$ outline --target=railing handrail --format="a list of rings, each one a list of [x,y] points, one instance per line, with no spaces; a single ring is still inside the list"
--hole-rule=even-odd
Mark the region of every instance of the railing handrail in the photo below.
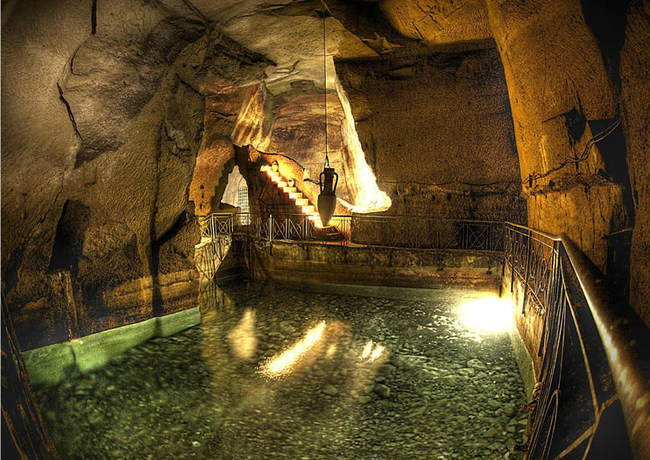
[[[402,214],[380,215],[376,214],[354,213],[350,217],[357,217],[372,220],[379,220],[383,219],[392,220],[413,219],[419,219],[432,220],[440,222],[470,222],[480,224],[498,224],[502,225],[508,222],[494,220],[483,220],[467,218],[452,218],[433,216],[420,215]]]
[[[650,458],[650,360],[647,354],[650,349],[650,337],[647,326],[629,305],[614,301],[603,274],[569,238],[566,234],[556,235],[511,222],[506,222],[506,226],[521,235],[529,237],[542,237],[557,243],[565,252],[578,281],[606,353],[607,361],[614,380],[625,421],[631,449],[635,458]]]
[[[433,216],[426,216],[402,214],[398,215],[385,215],[387,216],[359,213],[354,213],[350,214],[335,214],[332,218],[343,219],[347,219],[360,218],[370,220],[390,220],[415,219],[433,220],[439,222],[467,222],[481,224],[497,224],[501,225],[508,224],[522,228],[527,228],[517,224],[511,223],[506,221],[492,220],[485,220],[466,218],[444,218]],[[245,212],[240,212],[226,213],[211,213],[201,217],[201,219],[206,219],[212,216],[219,217],[227,217],[240,215],[261,216],[257,213]],[[281,217],[305,217],[305,215],[300,213],[289,213],[283,212]],[[548,236],[543,232],[532,230],[541,235]],[[559,240],[559,237],[552,238]]]
[[[525,230],[526,232],[530,232],[534,234],[542,236],[550,240],[555,241],[561,241],[561,236],[549,233],[539,230],[531,228],[521,224],[517,224],[506,220],[505,225],[509,225],[517,228],[521,230]]]
[[[650,360],[647,354],[650,352],[650,338],[647,327],[643,321],[630,306],[616,302],[607,287],[602,273],[575,245],[565,234],[561,234],[560,239],[576,275],[592,315],[606,352],[607,358],[615,383],[625,419],[632,452],[637,459],[650,458]]]

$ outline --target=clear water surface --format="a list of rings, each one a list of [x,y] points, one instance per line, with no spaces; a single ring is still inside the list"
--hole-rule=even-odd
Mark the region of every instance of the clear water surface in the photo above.
[[[459,317],[460,308],[478,294],[464,291],[353,288],[320,291],[269,284],[230,283],[221,287],[211,286],[201,293],[202,324],[170,337],[154,339],[115,358],[110,365],[93,373],[75,376],[55,386],[35,389],[61,459],[159,459],[170,458],[245,459],[464,459],[519,458],[513,447],[522,442],[527,416],[520,408],[524,402],[524,390],[507,333],[483,333],[465,326]]]

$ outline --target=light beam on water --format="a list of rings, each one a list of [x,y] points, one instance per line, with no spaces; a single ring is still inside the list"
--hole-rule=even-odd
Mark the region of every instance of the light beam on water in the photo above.
[[[514,326],[512,307],[511,303],[497,297],[491,296],[477,299],[472,299],[460,306],[458,313],[460,321],[466,328],[478,333],[499,333],[508,331]]]

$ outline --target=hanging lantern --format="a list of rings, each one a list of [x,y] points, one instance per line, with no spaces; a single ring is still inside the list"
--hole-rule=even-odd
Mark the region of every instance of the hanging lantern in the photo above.
[[[318,199],[318,210],[321,220],[322,226],[327,226],[335,212],[337,199],[336,198],[336,188],[338,184],[338,175],[333,168],[326,166],[319,176],[320,182],[320,193]]]

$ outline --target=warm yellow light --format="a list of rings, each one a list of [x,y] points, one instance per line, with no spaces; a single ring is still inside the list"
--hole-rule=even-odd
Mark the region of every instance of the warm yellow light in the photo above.
[[[336,89],[344,114],[341,124],[341,131],[348,154],[349,168],[353,179],[347,178],[347,184],[352,192],[354,204],[350,209],[355,212],[368,212],[388,209],[391,205],[391,200],[386,193],[380,190],[377,184],[377,179],[365,159],[365,155],[355,127],[355,121],[352,114],[351,106],[346,93],[337,78],[336,83]]]
[[[509,331],[513,324],[512,305],[508,302],[497,297],[485,297],[487,298],[472,299],[460,307],[459,315],[462,323],[468,329],[479,332],[495,333]]]
[[[252,358],[256,350],[258,341],[255,331],[255,313],[252,309],[247,309],[239,322],[228,334],[228,339],[232,350],[235,356],[240,359],[245,360]]]
[[[370,356],[370,360],[373,361],[377,360],[383,353],[384,351],[384,347],[381,345],[377,345],[375,349]]]
[[[269,360],[260,367],[260,372],[266,376],[272,378],[278,378],[290,374],[305,356],[307,352],[315,346],[322,338],[326,323],[322,321],[307,332],[300,341],[297,342],[291,347],[280,354],[275,356]]]
[[[361,354],[361,359],[364,360],[374,361],[378,359],[383,353],[385,349],[382,345],[376,344],[371,340],[366,343],[366,344]]]
[[[368,341],[364,348],[361,356],[363,360],[369,356],[373,346],[373,342],[372,341]]]

